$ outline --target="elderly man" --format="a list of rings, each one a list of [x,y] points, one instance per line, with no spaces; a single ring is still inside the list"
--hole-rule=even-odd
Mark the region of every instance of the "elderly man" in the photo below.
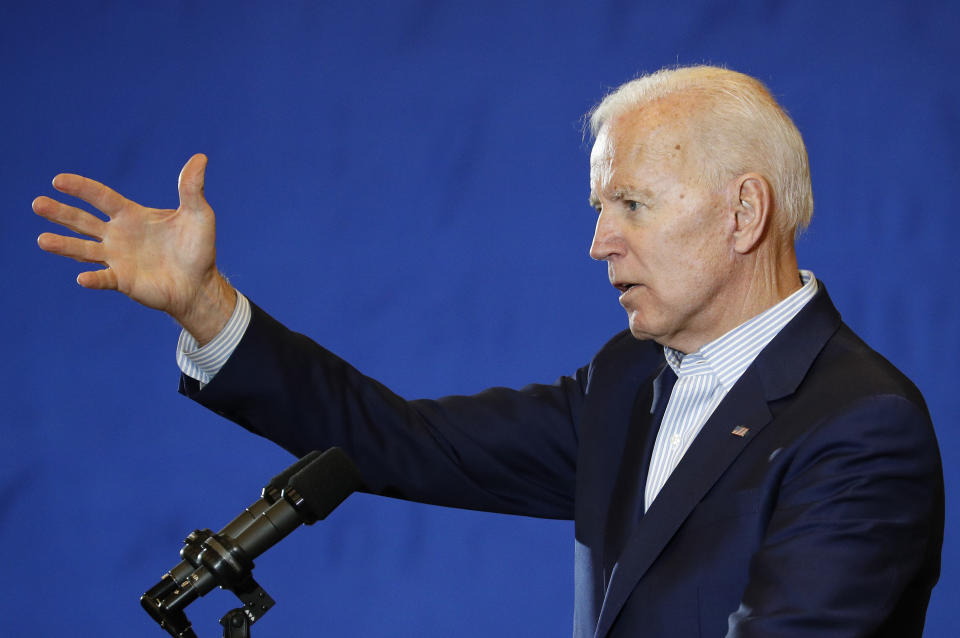
[[[605,262],[630,322],[586,366],[551,386],[532,385],[516,391],[498,388],[473,396],[407,402],[303,336],[290,332],[230,287],[214,267],[213,214],[202,195],[204,156],[192,157],[181,173],[178,211],[147,210],[90,179],[59,174],[53,186],[106,212],[110,222],[43,196],[34,202],[35,212],[94,239],[40,235],[41,249],[108,267],[78,276],[85,287],[117,289],[142,303],[166,311],[185,327],[179,345],[183,393],[297,454],[338,444],[356,458],[370,491],[429,503],[576,520],[575,636],[920,636],[930,592],[938,577],[943,525],[942,474],[937,446],[924,401],[912,383],[844,326],[821,281],[797,267],[793,236],[809,222],[813,207],[805,148],[793,123],[757,80],[711,66],[666,70],[626,83],[602,101],[592,114],[591,201],[599,216],[590,255]]]

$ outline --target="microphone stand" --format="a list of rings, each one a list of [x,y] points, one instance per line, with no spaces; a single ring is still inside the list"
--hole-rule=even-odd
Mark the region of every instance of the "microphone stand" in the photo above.
[[[229,612],[219,620],[220,624],[224,627],[223,638],[250,638],[249,621],[242,608],[236,608]]]
[[[186,577],[175,578],[176,568],[164,576],[161,581],[141,597],[142,607],[174,638],[197,638],[184,611],[187,605],[217,586],[234,593],[244,605],[230,611],[220,619],[224,638],[250,638],[250,626],[276,603],[253,578],[252,571],[254,564],[232,538],[223,533],[214,534],[208,529],[194,531],[187,538],[180,554],[193,569]]]
[[[181,562],[164,575],[158,583],[140,597],[141,605],[154,620],[174,638],[197,638],[184,611],[189,604],[218,586],[235,594],[243,605],[230,611],[220,619],[224,638],[250,638],[250,627],[274,605],[274,601],[253,578],[254,558],[302,524],[310,525],[324,518],[351,493],[362,485],[362,479],[349,457],[338,448],[332,448],[321,454],[318,450],[308,454],[273,479],[262,491],[263,496],[216,534],[209,529],[195,530],[188,535],[180,552]]]

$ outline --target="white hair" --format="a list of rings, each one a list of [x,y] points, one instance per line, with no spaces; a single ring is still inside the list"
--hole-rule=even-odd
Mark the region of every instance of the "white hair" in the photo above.
[[[628,82],[610,92],[588,115],[591,136],[595,139],[604,124],[621,115],[667,97],[690,97],[695,116],[689,126],[703,156],[701,181],[718,189],[730,179],[748,172],[757,172],[769,181],[773,194],[777,225],[788,236],[796,236],[808,226],[813,212],[813,201],[807,153],[801,136],[794,123],[761,82],[747,75],[723,68],[707,66],[693,66],[663,69]]]

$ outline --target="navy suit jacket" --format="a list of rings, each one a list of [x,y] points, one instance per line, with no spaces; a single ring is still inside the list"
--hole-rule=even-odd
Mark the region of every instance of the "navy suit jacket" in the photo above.
[[[845,327],[822,286],[820,292],[757,357],[708,420],[646,514],[636,508],[657,427],[651,411],[655,381],[665,363],[661,347],[621,332],[603,347],[588,365],[551,385],[532,385],[519,390],[494,388],[474,396],[406,401],[305,337],[290,331],[255,307],[248,331],[222,371],[201,391],[191,379],[182,378],[181,390],[201,403],[298,455],[335,445],[344,448],[358,464],[370,492],[436,504],[534,516],[575,519],[575,637],[802,636],[920,636],[930,592],[939,575],[943,525],[943,480],[938,449],[924,401],[913,384]]]

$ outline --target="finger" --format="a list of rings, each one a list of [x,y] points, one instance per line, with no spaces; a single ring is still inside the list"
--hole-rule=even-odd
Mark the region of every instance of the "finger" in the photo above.
[[[207,163],[207,157],[202,154],[196,154],[190,158],[181,171],[178,181],[178,186],[181,208],[193,210],[201,210],[208,207],[204,194],[205,171]]]
[[[77,282],[80,286],[91,289],[104,289],[117,290],[117,279],[113,270],[109,268],[96,271],[89,271],[80,273],[77,278]]]
[[[93,237],[97,239],[102,239],[107,223],[84,210],[64,204],[50,198],[42,196],[37,198],[33,201],[32,208],[36,214],[52,222],[57,223],[75,232]]]
[[[38,246],[44,251],[74,259],[81,262],[88,262],[104,264],[104,249],[102,243],[94,241],[71,237],[67,237],[50,233],[43,233],[37,238]]]
[[[94,180],[74,174],[59,174],[53,180],[53,186],[58,190],[87,202],[103,212],[111,218],[124,207],[129,201],[114,190]]]

